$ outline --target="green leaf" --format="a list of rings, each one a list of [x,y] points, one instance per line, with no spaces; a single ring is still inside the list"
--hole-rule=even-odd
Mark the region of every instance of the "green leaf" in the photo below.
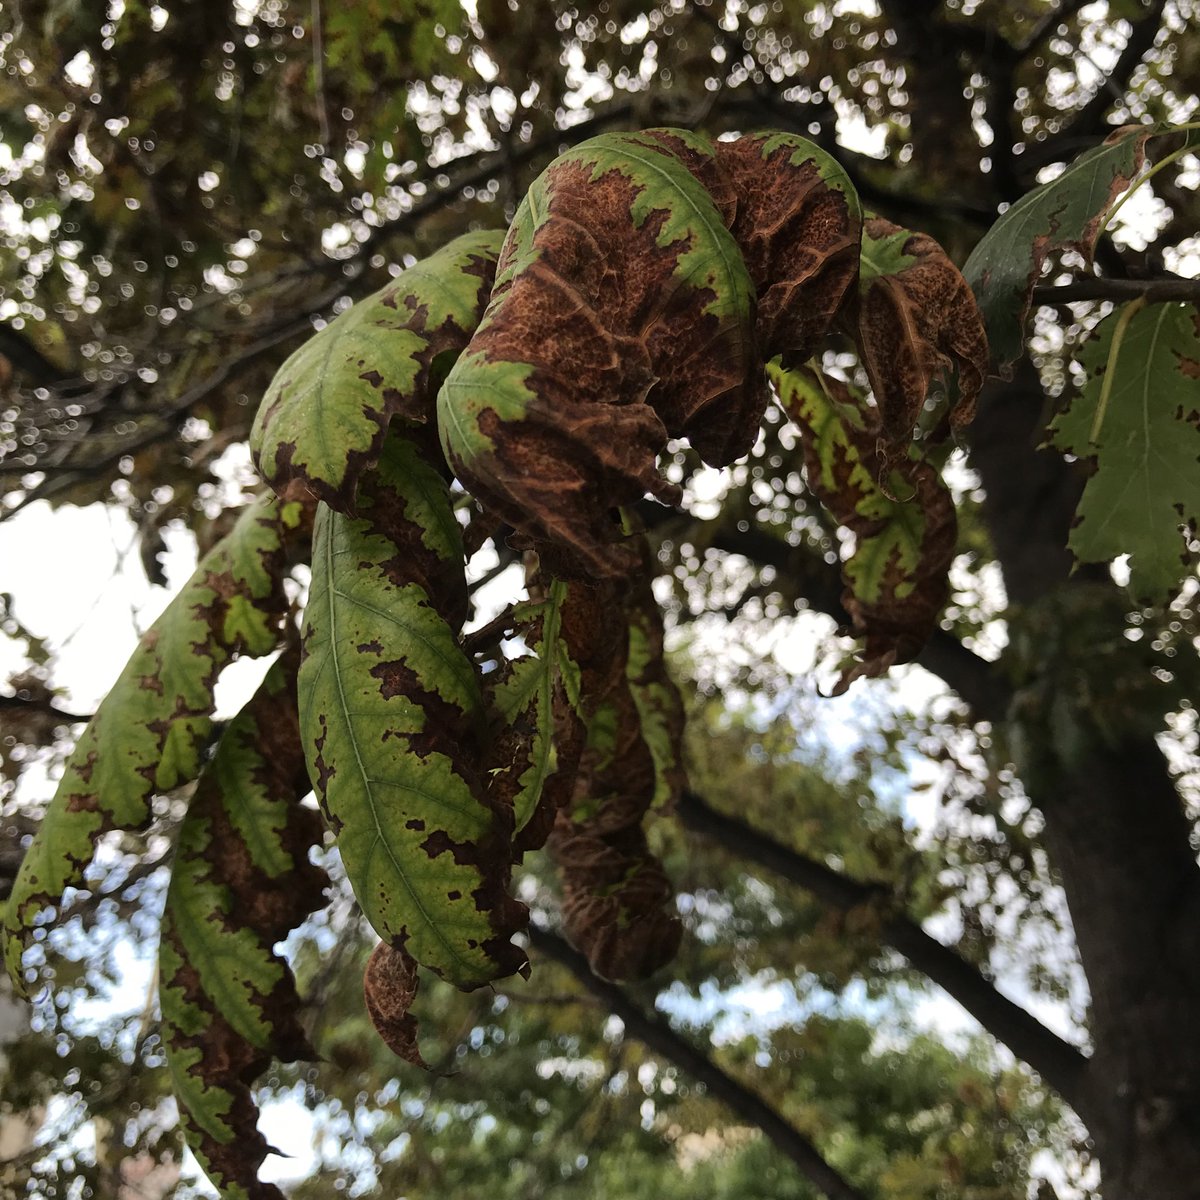
[[[856,535],[853,553],[841,566],[847,588],[841,600],[865,642],[862,659],[844,672],[834,691],[842,694],[856,678],[877,676],[894,663],[913,660],[932,633],[948,593],[947,571],[955,548],[957,528],[952,498],[932,466],[917,459],[915,450],[898,463],[890,463],[881,448],[879,414],[857,402],[843,383],[807,370],[786,371],[773,363],[768,369],[785,411],[801,429],[807,485],[839,523]]]
[[[270,1149],[256,1127],[256,1110],[248,1084],[276,1056],[287,1060],[311,1055],[298,1019],[300,1003],[289,967],[272,947],[323,902],[324,873],[307,862],[308,847],[320,841],[320,818],[297,802],[309,789],[299,736],[295,691],[296,653],[274,665],[256,695],[229,725],[200,780],[179,835],[163,919],[159,958],[163,1045],[187,1140],[212,1181],[226,1194],[278,1199],[280,1192],[257,1181],[257,1169]]]
[[[96,839],[112,830],[142,828],[151,819],[150,797],[192,780],[199,772],[201,751],[210,734],[214,686],[221,670],[236,654],[264,655],[276,647],[285,603],[281,581],[285,565],[284,539],[305,517],[301,504],[263,496],[245,509],[232,530],[200,563],[192,577],[149,630],[79,740],[15,882],[6,913],[6,961],[14,981],[21,987],[21,956],[32,926],[43,922],[67,887],[81,887]]]
[[[1051,425],[1050,440],[1055,447],[1093,461],[1095,469],[1083,490],[1068,545],[1081,561],[1108,561],[1124,552],[1130,555],[1130,587],[1137,597],[1159,602],[1176,591],[1191,560],[1179,531],[1180,524],[1200,522],[1200,317],[1194,304],[1165,303],[1117,310],[1104,319],[1080,351],[1079,358],[1089,377],[1081,393]]]
[[[280,368],[264,396],[251,433],[251,447],[263,478],[281,493],[287,482],[298,478],[313,493],[338,510],[352,514],[359,477],[377,460],[392,415],[419,422],[432,418],[433,391],[431,375],[441,354],[460,351],[477,325],[491,290],[497,254],[503,234],[497,230],[465,234],[403,273],[380,291],[353,306],[304,344]]]
[[[1023,332],[1033,290],[1050,255],[1073,249],[1090,265],[1096,244],[1118,195],[1128,187],[1144,161],[1146,140],[1163,129],[1155,126],[1127,126],[1115,131],[1100,145],[1086,151],[1053,180],[1026,194],[1002,215],[974,249],[962,271],[981,308],[995,367],[1007,376],[1012,365],[1023,354]]]
[[[473,665],[458,644],[457,633],[411,569],[422,553],[453,564],[462,578],[462,547],[453,518],[404,531],[400,542],[389,519],[412,499],[428,504],[436,496],[449,514],[450,494],[443,478],[404,437],[393,436],[386,444],[375,475],[363,481],[359,520],[320,507],[314,536],[313,575],[304,631],[305,660],[300,677],[302,731],[314,786],[336,836],[345,868],[365,915],[383,939],[460,987],[474,987],[524,967],[525,956],[508,938],[524,923],[525,909],[506,895],[511,853],[511,814],[488,804],[479,771],[487,719]]]

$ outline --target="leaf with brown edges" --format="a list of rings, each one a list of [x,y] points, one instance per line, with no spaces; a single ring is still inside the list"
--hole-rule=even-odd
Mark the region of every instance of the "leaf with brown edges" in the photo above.
[[[859,403],[841,381],[806,370],[787,371],[774,366],[769,370],[784,408],[801,430],[807,485],[839,523],[855,535],[854,553],[841,565],[846,588],[841,601],[852,618],[854,630],[866,640],[860,659],[843,673],[833,693],[842,694],[856,678],[878,676],[894,664],[913,660],[934,630],[948,594],[947,573],[956,545],[957,527],[953,500],[936,470],[912,451],[898,462],[888,462],[882,450],[878,412]]]
[[[665,653],[663,615],[652,589],[654,566],[652,554],[646,545],[643,573],[631,583],[626,607],[629,623],[629,642],[626,676],[640,720],[642,735],[651,753],[655,768],[656,784],[652,803],[655,808],[670,808],[678,800],[687,784],[686,772],[683,762],[683,742],[686,720],[683,699],[668,669]]]
[[[489,704],[496,722],[487,755],[488,792],[496,805],[513,810],[515,854],[542,847],[553,825],[556,813],[571,794],[583,738],[580,704],[580,668],[572,659],[562,629],[569,585],[561,580],[550,580],[546,586],[537,580],[530,590],[545,593],[539,598],[517,607],[514,631],[528,653],[504,660],[486,680]]]
[[[309,339],[281,366],[264,395],[251,432],[250,445],[262,477],[279,492],[294,480],[338,511],[352,514],[359,480],[379,458],[390,419],[398,414],[410,422],[432,421],[440,355],[459,353],[473,333],[491,290],[501,232],[477,231],[461,236],[404,272],[378,292],[358,302]]]
[[[304,619],[304,660],[300,673],[301,729],[316,795],[337,838],[341,858],[364,915],[383,939],[462,989],[476,988],[527,966],[525,952],[509,939],[525,922],[527,909],[508,894],[513,813],[495,803],[484,786],[482,769],[487,717],[476,669],[457,639],[466,599],[461,536],[443,469],[401,430],[392,430],[375,472],[362,482],[357,519],[320,507],[315,526],[312,582]]]
[[[1024,353],[1024,328],[1034,289],[1050,256],[1070,250],[1078,253],[1089,266],[1112,206],[1137,175],[1144,162],[1147,139],[1166,130],[1163,126],[1131,125],[1114,130],[1103,143],[1084,152],[1052,180],[1027,193],[1006,210],[977,245],[964,266],[964,274],[983,311],[996,369],[1006,377],[1011,376],[1011,366]]]
[[[280,1200],[278,1189],[258,1181],[257,1171],[270,1148],[256,1127],[257,1112],[249,1085],[275,1057],[288,1060],[313,1056],[298,1019],[301,1007],[292,972],[272,947],[323,903],[326,874],[308,862],[308,850],[322,838],[318,814],[298,803],[310,788],[299,738],[295,686],[298,655],[292,651],[272,667],[259,691],[225,730],[213,758],[201,776],[178,839],[162,925],[159,965],[163,1044],[187,1142],[222,1196]]]
[[[952,430],[962,429],[974,416],[975,401],[987,373],[988,349],[981,314],[963,277],[935,240],[872,215],[865,223],[862,240],[862,257],[857,294],[850,308],[852,330],[880,412],[879,434],[885,442],[889,461],[903,461],[919,415],[932,386],[942,377],[956,376],[958,396],[949,414]]]
[[[237,655],[265,655],[278,646],[286,603],[282,582],[286,567],[286,541],[306,527],[312,513],[303,505],[266,494],[244,509],[230,533],[202,559],[193,575],[141,639],[125,668],[79,739],[15,881],[6,913],[6,956],[11,977],[22,988],[21,958],[34,926],[46,923],[67,887],[81,887],[98,838],[111,831],[144,828],[152,817],[152,797],[196,779],[212,728],[213,690],[222,669]]]
[[[685,131],[653,131],[637,134],[610,134],[584,142],[556,160],[532,186],[505,241],[491,303],[479,328],[438,395],[438,421],[446,457],[469,491],[539,548],[556,547],[554,571],[578,577],[619,577],[637,566],[611,510],[649,493],[673,502],[678,493],[657,474],[656,458],[671,436],[688,437],[707,462],[726,463],[747,451],[756,435],[766,396],[754,336],[754,287],[719,206],[690,168],[698,158],[716,162],[713,147]]]

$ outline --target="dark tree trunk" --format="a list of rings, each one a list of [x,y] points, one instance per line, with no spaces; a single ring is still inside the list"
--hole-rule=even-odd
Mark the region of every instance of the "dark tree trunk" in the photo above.
[[[988,496],[985,512],[1006,580],[1017,632],[1005,658],[1013,667],[1017,691],[1006,726],[1025,788],[1046,819],[1045,842],[1064,887],[1092,1000],[1090,1022],[1094,1049],[1079,1113],[1094,1138],[1106,1200],[1193,1200],[1200,1187],[1200,876],[1190,839],[1191,829],[1154,737],[1154,714],[1136,697],[1124,713],[1112,698],[1123,677],[1120,597],[1091,571],[1069,576],[1070,560],[1064,548],[1080,485],[1079,477],[1057,455],[1037,450],[1047,414],[1035,371],[1026,365],[1012,384],[991,387],[981,405],[972,458]],[[1106,614],[1101,634],[1078,614]]]

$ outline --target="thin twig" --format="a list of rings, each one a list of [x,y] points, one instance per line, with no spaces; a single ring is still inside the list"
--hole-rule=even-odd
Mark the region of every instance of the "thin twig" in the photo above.
[[[1092,301],[1107,301],[1122,302],[1139,299],[1149,304],[1162,302],[1181,301],[1200,302],[1200,279],[1170,278],[1159,278],[1143,280],[1097,277],[1060,285],[1038,286],[1033,293],[1033,304],[1054,306],[1065,303]]]

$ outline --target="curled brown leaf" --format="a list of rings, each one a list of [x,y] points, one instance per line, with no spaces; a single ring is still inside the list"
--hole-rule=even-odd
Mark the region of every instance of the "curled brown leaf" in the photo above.
[[[982,316],[969,286],[939,244],[928,235],[908,230],[874,215],[865,222],[858,293],[847,314],[881,414],[880,434],[887,448],[889,463],[904,459],[917,420],[932,386],[942,377],[957,376],[957,396],[949,415],[951,430],[958,431],[971,421],[988,366],[988,348]]]
[[[367,1011],[376,1030],[383,1041],[399,1057],[411,1064],[429,1070],[429,1065],[420,1054],[418,1043],[418,1019],[410,1011],[419,987],[417,962],[404,951],[382,942],[374,948],[364,972],[364,997]]]

